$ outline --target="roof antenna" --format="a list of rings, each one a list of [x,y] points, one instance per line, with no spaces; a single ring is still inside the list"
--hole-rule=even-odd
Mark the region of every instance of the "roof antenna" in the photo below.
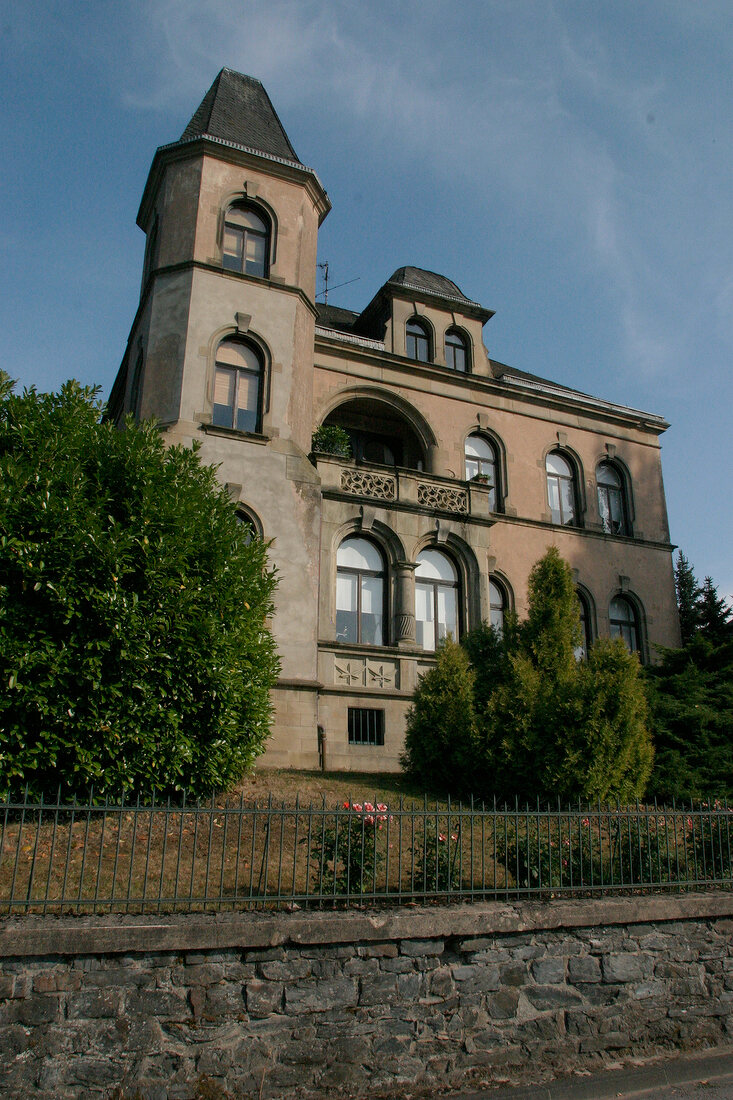
[[[321,293],[324,295],[324,304],[328,304],[328,288],[329,266],[329,261],[325,261],[316,265],[323,271],[324,288]]]
[[[329,262],[325,261],[316,265],[324,272],[323,276],[324,284],[323,289],[315,297],[324,296],[324,304],[328,304],[328,295],[329,287],[328,283],[329,271]],[[360,277],[356,277],[330,288],[337,289],[360,280]]]

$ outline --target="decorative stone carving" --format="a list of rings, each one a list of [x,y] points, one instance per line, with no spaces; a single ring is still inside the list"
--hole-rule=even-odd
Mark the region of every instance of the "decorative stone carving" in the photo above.
[[[398,614],[395,617],[396,637],[397,641],[409,641],[414,643],[416,635],[415,616],[411,613],[407,612]]]
[[[467,490],[426,483],[418,483],[418,504],[437,510],[463,514],[467,514],[469,509],[468,504],[468,495]]]
[[[398,678],[397,667],[393,662],[385,662],[387,663],[367,661],[367,687],[373,687],[386,688],[398,686],[397,681]]]
[[[365,677],[365,662],[360,660],[350,660],[340,663],[335,663],[335,678],[337,682],[350,686],[355,684],[364,685]]]
[[[396,496],[396,485],[394,477],[352,469],[342,470],[341,479],[341,487],[344,491],[358,495],[387,500],[393,500]]]

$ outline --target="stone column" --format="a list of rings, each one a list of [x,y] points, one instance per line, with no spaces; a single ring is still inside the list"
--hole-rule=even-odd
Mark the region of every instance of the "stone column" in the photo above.
[[[396,564],[394,631],[395,639],[399,646],[412,647],[416,646],[415,599],[415,588],[414,575],[417,567],[415,563],[403,561]]]

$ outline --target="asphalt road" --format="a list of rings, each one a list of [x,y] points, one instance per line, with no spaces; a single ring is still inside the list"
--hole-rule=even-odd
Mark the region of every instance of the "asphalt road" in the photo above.
[[[576,1076],[539,1085],[492,1089],[452,1094],[451,1100],[733,1100],[733,1047],[720,1051],[703,1051],[640,1065],[608,1070],[587,1076]]]

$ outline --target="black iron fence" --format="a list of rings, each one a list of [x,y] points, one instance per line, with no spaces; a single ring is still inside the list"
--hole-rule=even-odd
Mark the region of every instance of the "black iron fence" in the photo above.
[[[718,801],[687,806],[511,807],[473,803],[398,804],[346,802],[336,808],[322,805],[251,804],[213,799],[208,803],[117,801],[96,802],[92,794],[88,802],[32,802],[26,798],[0,803],[0,914],[62,912],[158,912],[307,906],[330,904],[375,904],[454,899],[514,898],[522,896],[725,887],[733,885],[730,809]]]

